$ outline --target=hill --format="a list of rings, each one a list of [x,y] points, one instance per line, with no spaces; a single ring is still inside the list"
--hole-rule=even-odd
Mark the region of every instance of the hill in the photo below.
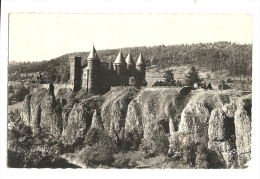
[[[231,75],[239,76],[251,76],[252,72],[252,44],[239,44],[228,42],[217,42],[213,43],[205,43],[193,44],[167,45],[169,46],[161,45],[149,47],[144,46],[140,47],[129,47],[120,49],[125,56],[130,52],[136,62],[139,53],[142,53],[144,58],[145,58],[147,67],[154,65],[157,66],[156,69],[162,69],[174,66],[186,65],[190,64],[195,65],[200,69],[207,69],[213,72],[221,70],[228,70]],[[64,83],[68,81],[69,77],[69,57],[77,55],[82,57],[82,64],[86,63],[89,52],[75,52],[73,53],[69,53],[53,59],[37,62],[29,62],[9,63],[8,70],[8,77],[9,81],[15,81],[21,79],[21,74],[42,71],[48,72],[45,81],[47,82]],[[119,51],[118,49],[109,49],[107,50],[98,50],[98,54],[101,61],[114,61]]]

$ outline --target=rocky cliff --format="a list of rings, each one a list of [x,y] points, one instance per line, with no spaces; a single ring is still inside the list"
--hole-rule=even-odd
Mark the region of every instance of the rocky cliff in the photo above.
[[[236,160],[241,167],[250,160],[251,154],[251,95],[243,96],[236,100],[230,100],[228,91],[194,91],[187,95],[180,94],[176,88],[172,88],[162,87],[139,90],[133,87],[115,87],[103,96],[89,96],[83,91],[76,93],[72,91],[62,90],[56,96],[44,89],[38,90],[38,92],[31,95],[27,95],[22,105],[21,112],[21,117],[24,122],[29,125],[35,130],[39,127],[44,127],[49,129],[54,134],[61,135],[66,139],[68,144],[74,144],[79,140],[83,140],[89,128],[98,128],[109,131],[118,140],[124,139],[126,133],[131,133],[141,138],[149,138],[152,131],[159,126],[169,135],[170,148],[169,152],[175,153],[176,151],[181,150],[188,146],[205,146],[213,160],[219,163],[218,167],[230,167]]]
[[[35,132],[39,127],[43,128],[47,128],[48,130],[54,134],[59,135],[61,134],[62,130],[62,117],[61,115],[62,111],[60,105],[56,102],[55,97],[53,93],[49,93],[47,89],[40,89],[35,93],[27,95],[22,105],[21,112],[21,118],[24,122],[26,124],[32,127],[33,131]]]

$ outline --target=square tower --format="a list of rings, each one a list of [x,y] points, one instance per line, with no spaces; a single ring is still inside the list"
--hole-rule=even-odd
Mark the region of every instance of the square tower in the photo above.
[[[71,86],[72,84],[73,88],[75,91],[80,90],[81,86],[81,80],[82,82],[81,75],[82,71],[81,66],[81,61],[82,57],[81,57],[75,56],[77,57],[71,57],[69,58],[70,64],[70,79],[69,81]]]

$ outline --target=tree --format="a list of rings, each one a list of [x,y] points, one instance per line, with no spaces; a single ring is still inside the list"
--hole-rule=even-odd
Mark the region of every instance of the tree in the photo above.
[[[185,79],[185,84],[189,86],[193,86],[194,83],[200,83],[201,81],[201,79],[200,79],[198,70],[193,66],[192,66],[190,70],[186,76]]]
[[[59,158],[61,145],[59,141],[52,135],[45,131],[38,130],[33,135],[31,127],[24,124],[20,122],[13,123],[9,123],[8,128],[8,166],[11,167],[22,168],[29,167],[45,167],[53,162]]]
[[[14,93],[14,89],[13,85],[9,85],[8,88],[8,93]]]
[[[171,70],[167,70],[164,74],[164,76],[162,77],[166,78],[166,82],[169,83],[175,84],[174,83],[174,76]]]
[[[143,138],[139,147],[142,152],[143,152],[144,156],[145,157],[149,157],[155,155],[167,155],[167,153],[169,149],[169,142],[168,135],[165,133],[162,125],[157,125],[153,131],[152,129],[152,131],[148,138]]]

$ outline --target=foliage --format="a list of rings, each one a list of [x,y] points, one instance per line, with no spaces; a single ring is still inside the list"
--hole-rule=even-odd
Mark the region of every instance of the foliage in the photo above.
[[[209,166],[208,157],[208,153],[207,148],[203,145],[199,145],[197,146],[196,155],[196,167],[199,168],[207,169]]]
[[[151,133],[151,134],[146,140],[145,138],[141,140],[141,143],[139,147],[141,151],[143,151],[145,157],[149,157],[155,155],[167,155],[167,153],[169,149],[169,141],[167,133],[166,135],[163,128],[161,125],[158,125]]]
[[[248,76],[252,76],[252,44],[241,44],[226,42],[215,42],[213,43],[204,43],[192,44],[168,45],[170,46],[161,45],[149,47],[130,47],[121,49],[122,53],[126,54],[130,51],[135,61],[136,61],[140,52],[141,52],[146,60],[146,66],[155,65],[162,69],[174,65],[183,65],[190,64],[198,66],[199,69],[206,68],[213,71],[226,70],[230,70],[231,75],[242,76],[240,75]],[[54,81],[67,82],[69,70],[69,62],[68,60],[70,56],[82,56],[82,64],[86,63],[89,52],[73,52],[75,53],[66,54],[48,61],[47,60],[38,62],[26,62],[10,63],[8,66],[8,77],[9,81],[15,81],[21,78],[20,74],[25,73],[31,73],[41,71],[46,71],[49,75],[45,81],[48,82]],[[107,50],[98,50],[98,54],[101,60],[108,62],[115,59],[118,53],[118,49],[111,49]]]
[[[55,137],[48,133],[39,129],[35,134],[33,134],[31,128],[27,126],[20,122],[14,123],[9,123],[8,130],[8,167],[22,168],[29,167],[27,168],[36,167],[42,167],[47,165],[55,161],[59,157],[60,153],[60,147],[61,149],[60,143]]]
[[[195,151],[196,151],[196,147],[192,142],[191,144],[183,146],[183,155],[182,160],[184,164],[189,164],[193,166],[195,163],[196,156]]]
[[[175,85],[174,76],[171,70],[167,70],[164,74],[165,81],[157,81],[151,86],[171,86]]]
[[[171,70],[167,70],[164,74],[164,76],[162,77],[166,78],[166,82],[169,83],[175,84],[174,83],[174,76]]]
[[[100,136],[102,132],[102,131],[96,128],[90,128],[87,133],[85,137],[84,144],[89,145],[87,146],[92,146],[98,143],[99,141]]]
[[[201,81],[201,79],[200,79],[198,70],[193,66],[192,66],[190,70],[186,76],[185,77],[185,84],[188,86],[193,86],[194,83],[200,83]]]
[[[153,155],[154,153],[153,149],[152,151],[153,147],[153,142],[151,140],[143,138],[142,140],[141,138],[141,143],[139,147],[139,148],[143,153],[145,158],[147,158]]]
[[[23,101],[25,97],[28,93],[29,92],[24,86],[22,83],[20,83],[13,85],[9,85],[8,87],[9,99],[10,101],[14,100],[19,101]]]
[[[139,145],[141,142],[141,135],[140,137],[137,133],[137,131],[132,131],[134,132],[126,132],[125,135],[124,139],[121,142],[121,149],[122,151],[133,150],[137,150],[139,146]]]
[[[100,165],[111,165],[111,164],[114,160],[114,154],[117,153],[117,145],[116,140],[111,137],[107,131],[102,131],[98,129],[93,129],[87,134],[86,139],[87,146],[85,147],[80,151],[76,154],[77,158],[87,165],[88,166],[94,167]]]

